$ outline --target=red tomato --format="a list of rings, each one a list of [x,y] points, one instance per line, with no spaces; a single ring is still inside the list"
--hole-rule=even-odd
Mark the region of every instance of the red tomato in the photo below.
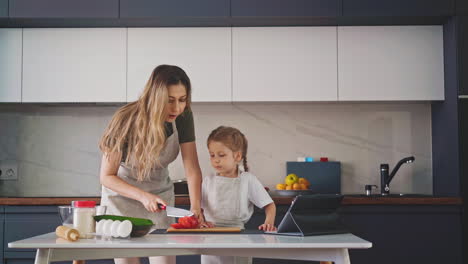
[[[183,228],[191,228],[191,224],[190,220],[189,220],[185,217],[181,217],[183,218],[179,218],[178,222],[182,227]]]
[[[196,218],[192,217],[187,217],[187,222],[190,223],[191,228],[197,228],[198,226],[198,222]]]
[[[171,227],[175,228],[176,229],[181,229],[184,227],[180,224],[178,223],[174,223],[170,225],[172,226]]]

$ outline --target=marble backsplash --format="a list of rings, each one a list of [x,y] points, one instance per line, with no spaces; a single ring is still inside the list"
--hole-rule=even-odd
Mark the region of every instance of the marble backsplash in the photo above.
[[[206,144],[206,139],[211,130],[220,125],[236,126],[245,134],[249,141],[248,161],[251,170],[265,186],[272,188],[285,177],[285,161],[295,161],[298,156],[326,157],[342,162],[342,193],[363,193],[365,183],[380,185],[379,163],[390,163],[390,170],[401,157],[413,155],[417,158],[413,164],[403,165],[391,184],[392,192],[432,194],[431,106],[429,102],[329,103],[315,103],[196,103],[192,106],[195,118],[197,146],[202,173],[210,173],[211,169]],[[100,186],[98,177],[101,155],[97,145],[103,131],[118,105],[36,105],[6,104],[0,106],[0,162],[16,162],[18,166],[18,180],[0,180],[0,196],[49,196],[53,197],[68,196],[100,196]],[[185,177],[180,155],[170,167],[171,177],[176,180]]]

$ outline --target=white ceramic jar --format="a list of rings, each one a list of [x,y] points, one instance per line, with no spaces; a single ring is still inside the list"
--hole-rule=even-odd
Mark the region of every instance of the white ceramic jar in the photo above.
[[[93,234],[95,231],[95,222],[94,217],[96,213],[96,208],[95,210],[96,202],[94,201],[72,201],[73,211],[73,224],[74,228],[78,230],[80,234],[80,238],[93,238]]]

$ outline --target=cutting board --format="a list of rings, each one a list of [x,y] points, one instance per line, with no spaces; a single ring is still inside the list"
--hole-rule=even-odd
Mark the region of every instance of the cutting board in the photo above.
[[[171,227],[167,229],[167,232],[182,233],[230,233],[240,233],[241,229],[238,227],[215,227],[209,228],[189,229],[176,229]]]

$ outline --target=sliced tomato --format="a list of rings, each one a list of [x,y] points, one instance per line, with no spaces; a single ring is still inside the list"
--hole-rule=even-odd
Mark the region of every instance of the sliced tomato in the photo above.
[[[197,218],[193,216],[192,216],[188,218],[190,220],[192,227],[193,228],[197,228],[199,224]]]
[[[175,223],[171,224],[171,228],[172,227],[176,229],[181,229],[184,227],[179,223]]]
[[[178,222],[182,227],[183,228],[191,228],[191,224],[190,220],[189,220],[185,217],[181,217],[183,218],[179,218]]]

